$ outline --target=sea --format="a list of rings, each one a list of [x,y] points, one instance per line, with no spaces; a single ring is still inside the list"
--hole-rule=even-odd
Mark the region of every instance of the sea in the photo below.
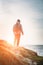
[[[43,56],[43,45],[28,45],[25,47],[36,52],[39,56]]]

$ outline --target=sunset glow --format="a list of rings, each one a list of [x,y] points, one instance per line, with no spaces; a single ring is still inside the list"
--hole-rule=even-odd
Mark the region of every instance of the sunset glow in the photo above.
[[[42,44],[43,43],[43,40],[42,40],[42,33],[43,31],[42,30],[43,29],[43,26],[42,26],[42,13],[40,8],[41,8],[42,4],[40,4],[40,0],[39,0],[39,2],[36,1],[36,2],[35,1],[34,2],[32,0],[31,1],[28,1],[26,0],[26,1],[21,1],[21,0],[16,1],[14,0],[14,3],[13,0],[12,0],[12,4],[11,1],[9,0],[9,2],[7,0],[5,1],[6,0],[0,1],[0,13],[2,13],[0,14],[0,39],[4,39],[4,40],[7,40],[11,44],[14,45],[13,25],[15,24],[17,19],[20,19],[21,20],[21,23],[23,27],[23,30],[24,30],[24,35],[23,36],[21,36],[20,44],[21,46],[24,46],[24,45],[37,45],[37,44]],[[38,7],[36,7],[36,4],[33,3],[37,3],[37,5]],[[37,8],[40,7],[39,9]],[[43,3],[41,2],[41,3]]]

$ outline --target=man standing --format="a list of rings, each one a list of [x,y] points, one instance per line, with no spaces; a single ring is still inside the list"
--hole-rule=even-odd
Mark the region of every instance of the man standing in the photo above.
[[[21,35],[21,32],[23,36],[24,32],[23,34],[22,24],[21,26],[19,18],[16,23],[13,27],[13,32],[15,37],[14,42],[15,45],[16,43],[18,47],[19,44]]]

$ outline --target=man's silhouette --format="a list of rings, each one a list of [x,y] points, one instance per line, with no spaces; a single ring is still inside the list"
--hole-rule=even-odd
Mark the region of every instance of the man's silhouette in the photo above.
[[[21,26],[19,18],[16,23],[13,27],[14,36],[15,36],[14,42],[15,46],[17,43],[17,47],[19,45],[21,34],[21,32],[23,36],[24,32],[23,34],[22,24]]]

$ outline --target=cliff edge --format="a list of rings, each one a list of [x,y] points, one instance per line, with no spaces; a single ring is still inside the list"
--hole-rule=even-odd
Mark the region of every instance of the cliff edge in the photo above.
[[[41,64],[43,61],[43,57],[38,56],[37,53],[31,50],[21,47],[16,47],[12,46],[8,43],[6,42],[8,41],[0,40],[0,65],[39,65],[39,62],[42,60]]]

